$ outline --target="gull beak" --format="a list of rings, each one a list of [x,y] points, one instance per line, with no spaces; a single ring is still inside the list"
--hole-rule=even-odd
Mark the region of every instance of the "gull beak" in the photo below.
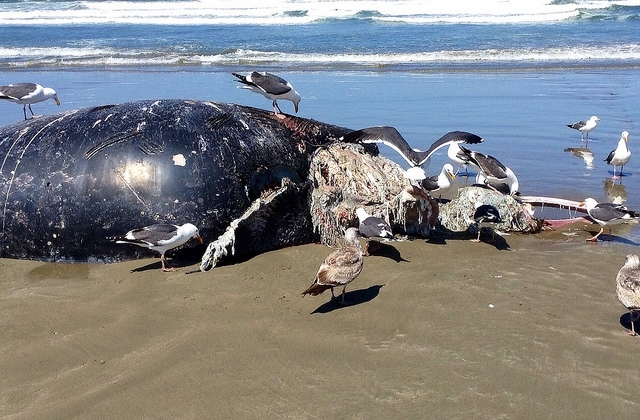
[[[294,102],[294,105],[295,113],[298,113],[298,109],[299,105],[297,102]]]
[[[57,106],[60,106],[60,102],[58,98],[56,97],[58,96],[54,96],[54,98],[53,98]]]
[[[203,240],[201,236],[200,235],[196,235],[196,237],[195,237],[197,241],[201,244],[203,244]]]

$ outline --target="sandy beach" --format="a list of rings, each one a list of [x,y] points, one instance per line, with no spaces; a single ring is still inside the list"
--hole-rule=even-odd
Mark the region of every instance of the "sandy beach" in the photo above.
[[[627,254],[638,248],[624,242],[624,226],[614,242],[584,243],[596,226],[580,224],[562,232],[504,236],[495,244],[471,242],[465,239],[416,240],[386,243],[381,255],[367,257],[362,274],[347,288],[347,297],[353,304],[344,308],[329,302],[329,293],[316,297],[300,297],[330,249],[316,243],[263,254],[243,263],[219,267],[205,273],[184,274],[198,266],[173,260],[179,267],[175,273],[162,273],[158,258],[110,264],[68,264],[0,259],[3,280],[0,284],[2,331],[0,343],[0,417],[18,419],[85,418],[293,418],[297,419],[342,418],[485,418],[489,419],[558,418],[638,418],[640,380],[635,363],[638,339],[627,335],[622,325],[628,316],[615,297],[615,277]]]
[[[328,295],[301,298],[330,249],[317,243],[265,253],[240,264],[218,267],[206,273],[184,274],[198,267],[200,254],[190,261],[172,261],[180,267],[175,273],[161,273],[159,258],[108,264],[70,264],[0,259],[0,326],[0,417],[14,419],[84,418],[358,419],[381,418],[513,419],[638,418],[640,377],[634,362],[639,340],[626,334],[623,325],[629,316],[615,296],[615,276],[628,253],[638,253],[638,227],[617,227],[614,242],[584,243],[598,229],[595,225],[578,224],[561,231],[530,235],[508,235],[494,245],[451,238],[395,242],[385,245],[382,256],[366,257],[363,273],[347,288],[347,299],[355,304],[342,308],[331,303]],[[515,74],[501,76],[517,82],[505,93],[486,97],[484,112],[461,111],[455,115],[442,111],[436,119],[409,119],[410,109],[421,109],[421,94],[410,95],[395,108],[375,101],[373,89],[361,88],[354,75],[339,76],[363,91],[336,108],[330,100],[310,99],[305,110],[319,120],[355,127],[402,121],[409,134],[445,132],[463,118],[470,130],[488,134],[481,151],[494,153],[517,169],[524,195],[541,195],[579,200],[589,196],[606,201],[608,174],[601,164],[596,172],[563,151],[572,135],[560,121],[548,122],[538,106],[566,107],[570,99],[563,99],[561,75],[552,75],[551,96],[519,108],[521,93],[544,85],[545,77],[525,79]],[[488,89],[497,82],[496,76],[451,76],[441,88],[444,96],[431,106],[455,110],[455,103],[474,103],[450,92],[455,83]],[[637,211],[638,196],[634,194],[638,160],[632,160],[619,193]],[[531,125],[554,133],[511,138],[522,119],[510,112],[512,108],[530,116]],[[390,74],[368,75],[367,88],[380,81],[408,89],[414,79]],[[363,103],[378,104],[364,120],[361,112],[334,117],[338,111]],[[592,146],[598,156],[605,150],[604,132],[613,135],[618,128],[603,124]],[[606,102],[610,120],[622,99]],[[634,72],[623,72],[610,83],[634,78]],[[333,74],[320,74],[314,83],[321,84]],[[180,74],[162,73],[153,77],[179,78]],[[56,75],[72,85],[71,73]],[[485,94],[463,89],[471,98]],[[579,81],[596,76],[578,73]],[[216,75],[219,85],[229,75]],[[531,153],[540,158],[530,166]],[[484,121],[483,112],[496,115]],[[379,119],[382,107],[388,115]]]
[[[198,269],[202,251],[169,255],[176,272],[163,273],[159,257],[104,264],[0,259],[0,419],[563,419],[640,419],[640,370],[635,364],[640,338],[628,336],[629,314],[616,298],[616,275],[629,253],[640,254],[639,226],[616,226],[612,242],[585,243],[600,228],[581,222],[551,232],[503,235],[496,243],[473,243],[468,235],[383,243],[381,255],[366,256],[362,273],[347,289],[348,307],[331,302],[329,294],[301,297],[331,249],[317,243],[285,248],[206,272],[186,273]],[[240,88],[233,72],[269,71],[287,79],[303,97],[298,111],[286,99],[279,102],[283,113],[355,130],[373,126],[394,126],[412,148],[427,150],[434,141],[452,130],[468,131],[485,139],[470,149],[496,158],[518,175],[521,196],[620,202],[640,213],[638,97],[640,90],[640,10],[634,1],[552,2],[495,1],[433,4],[418,1],[304,2],[101,1],[0,1],[0,86],[31,81],[56,90],[58,99],[33,104],[33,114],[45,117],[105,112],[89,125],[104,134],[115,120],[111,105],[130,103],[131,119],[154,114],[133,129],[111,133],[105,145],[124,148],[130,141],[136,150],[117,162],[138,163],[177,142],[199,145],[172,155],[173,165],[200,150],[230,152],[220,168],[249,175],[273,162],[257,160],[238,166],[225,129],[211,135],[199,135],[200,122],[186,135],[173,136],[162,127],[190,123],[180,117],[154,123],[156,107],[136,101],[180,100],[243,105],[272,111],[272,100]],[[164,207],[153,211],[124,171],[110,173],[121,188],[95,202],[123,205],[113,211],[82,204],[76,214],[54,191],[69,192],[60,180],[108,180],[102,172],[77,173],[100,148],[80,149],[73,130],[47,128],[56,147],[40,149],[43,131],[23,130],[29,109],[8,99],[0,102],[0,127],[16,124],[18,131],[0,139],[1,255],[11,255],[6,240],[15,236],[19,245],[58,239],[67,247],[88,247],[95,234],[80,234],[76,226],[94,226],[123,233],[142,226],[124,214],[153,215],[153,222],[195,223],[207,245],[228,227],[207,235],[208,225],[243,210],[224,202],[194,214],[180,211],[210,196],[235,198],[219,176],[209,176],[187,200],[171,196]],[[175,178],[167,171],[150,175],[154,200],[189,188],[194,178]],[[606,159],[626,130],[633,155],[618,180]],[[588,141],[568,125],[594,115],[601,119]],[[437,175],[449,158],[443,147],[422,166],[427,176]],[[576,217],[575,209],[536,208],[536,217],[551,219]],[[386,144],[379,152],[408,170],[408,162]],[[444,198],[455,196],[455,188],[475,183],[474,169],[470,177],[458,177]],[[251,139],[270,144],[251,129],[254,123],[239,120]],[[88,203],[100,193],[84,189],[73,196]],[[220,127],[232,120],[207,118],[206,127]],[[298,149],[319,144],[292,136]],[[157,133],[147,144],[138,135],[147,130]],[[133,207],[124,208],[125,198],[135,196]],[[116,162],[114,147],[103,161]],[[24,214],[37,223],[27,229]],[[203,169],[217,161],[202,158]],[[248,193],[251,180],[238,189]],[[89,261],[103,261],[99,251]]]

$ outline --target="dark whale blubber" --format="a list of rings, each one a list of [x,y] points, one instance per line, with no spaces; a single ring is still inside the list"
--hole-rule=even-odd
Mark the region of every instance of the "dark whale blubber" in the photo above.
[[[263,110],[231,104],[183,100],[156,100],[135,102],[81,109],[0,127],[0,245],[4,257],[61,261],[112,261],[127,257],[153,255],[150,251],[111,243],[105,238],[123,233],[130,229],[160,222],[181,224],[189,221],[198,226],[205,242],[213,240],[223,233],[231,221],[243,213],[254,198],[283,174],[300,184],[272,218],[273,242],[259,244],[258,249],[269,249],[309,242],[314,239],[307,209],[308,188],[305,184],[311,155],[318,147],[335,141],[351,130],[311,120],[289,116],[282,120]]]

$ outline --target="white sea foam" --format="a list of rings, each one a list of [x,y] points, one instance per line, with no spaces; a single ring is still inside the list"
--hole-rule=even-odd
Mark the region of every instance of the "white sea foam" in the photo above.
[[[597,62],[636,63],[640,62],[640,44],[627,44],[607,47],[561,48],[504,49],[460,50],[390,54],[323,54],[319,53],[305,54],[248,50],[234,50],[216,54],[192,54],[176,52],[158,52],[151,50],[125,50],[93,48],[0,48],[0,62],[11,68],[46,67],[106,66],[227,66],[248,65],[297,66],[308,68],[345,67],[356,67],[375,68],[389,66],[425,66],[441,64],[504,63],[520,64],[524,63],[541,64],[574,62],[579,63]]]
[[[172,2],[96,1],[64,2],[60,3],[40,2],[0,3],[0,25],[85,24],[104,24],[108,23],[182,25],[223,24],[301,24],[326,19],[368,18],[378,20],[414,23],[444,22],[459,23],[508,23],[558,21],[577,16],[582,10],[605,10],[613,5],[634,6],[640,5],[640,0],[588,1],[555,4],[548,0],[486,0],[482,1],[452,0],[445,2],[428,2],[417,0],[312,1],[278,0],[269,1],[247,0],[240,2],[231,2],[227,0],[199,1]]]

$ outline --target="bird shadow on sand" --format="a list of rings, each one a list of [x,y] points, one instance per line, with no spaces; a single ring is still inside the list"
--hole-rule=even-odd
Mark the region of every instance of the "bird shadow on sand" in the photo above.
[[[431,235],[427,241],[431,244],[446,245],[447,240],[462,240],[469,241],[477,238],[477,233],[472,233],[468,230],[460,232],[448,231],[441,231]],[[494,246],[498,250],[505,250],[509,251],[510,247],[506,239],[502,236],[496,233],[492,239],[490,232],[484,229],[480,238],[480,243],[482,244]]]
[[[178,260],[172,259],[167,259],[167,267],[176,271],[182,268],[190,266],[199,261],[199,260],[182,259]],[[156,261],[140,267],[135,268],[130,270],[131,273],[139,272],[152,271],[161,271],[162,265],[160,258]]]
[[[148,271],[151,270],[161,270],[162,267],[160,259],[158,261],[139,267],[130,270],[131,273]]]
[[[455,233],[448,231],[444,231],[432,230],[429,235],[426,241],[431,244],[440,245],[446,245],[448,239],[454,239]]]
[[[311,314],[322,313],[328,313],[340,309],[351,307],[371,301],[378,296],[380,290],[385,284],[380,285],[375,285],[365,289],[354,290],[345,293],[345,304],[343,305],[340,301],[341,298],[339,294],[335,300],[332,299],[315,309]]]
[[[616,243],[636,246],[640,246],[640,243],[634,241],[624,237],[618,236],[613,234],[609,237],[606,232],[601,234],[597,241],[591,243],[596,244],[600,242],[605,243]],[[599,232],[597,231],[592,231],[585,229],[587,232],[593,236]]]
[[[385,243],[379,243],[376,247],[376,249],[369,249],[369,256],[379,257],[383,257],[391,259],[397,263],[404,262],[409,262],[408,260],[404,259],[401,255],[400,251],[393,246],[389,244]]]
[[[508,243],[504,237],[497,234],[496,233],[495,238],[492,239],[489,234],[489,238],[485,237],[484,240],[482,235],[479,242],[486,244],[493,246],[498,250],[504,250],[509,251],[510,247]]]
[[[631,329],[632,322],[631,321],[631,313],[627,312],[620,316],[620,325],[624,328],[630,331]],[[633,323],[636,332],[640,332],[640,316],[636,314],[636,316]]]

